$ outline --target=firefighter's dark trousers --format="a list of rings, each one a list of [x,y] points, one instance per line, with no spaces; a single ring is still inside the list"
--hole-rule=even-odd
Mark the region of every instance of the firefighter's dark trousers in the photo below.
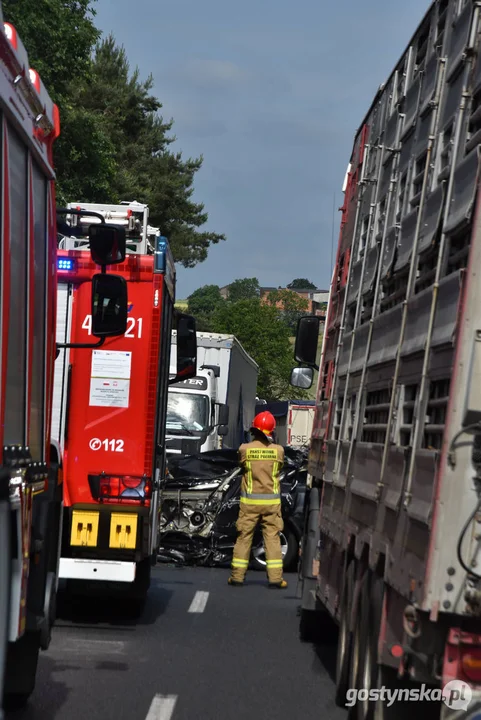
[[[241,503],[239,515],[236,526],[239,534],[234,549],[231,578],[238,582],[243,582],[248,566],[254,532],[259,521],[261,522],[266,556],[267,571],[269,582],[276,583],[282,581],[283,565],[279,533],[284,527],[281,511],[281,504],[267,505],[246,504]]]

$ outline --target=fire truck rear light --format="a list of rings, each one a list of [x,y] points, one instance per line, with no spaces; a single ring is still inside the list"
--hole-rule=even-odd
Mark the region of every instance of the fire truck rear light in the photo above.
[[[151,479],[146,477],[122,476],[109,476],[89,475],[88,478],[90,488],[93,498],[101,502],[112,502],[134,504],[139,503],[143,504],[146,500],[150,500],[152,496],[152,486]]]
[[[481,648],[470,648],[470,649],[462,652],[461,664],[464,673],[468,679],[477,683],[481,683]]]
[[[142,478],[126,476],[122,478],[122,480],[123,485],[127,488],[135,488],[139,487],[142,482]]]

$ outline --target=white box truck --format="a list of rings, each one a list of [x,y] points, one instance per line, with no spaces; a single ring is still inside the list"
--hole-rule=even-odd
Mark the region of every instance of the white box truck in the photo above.
[[[198,349],[196,377],[169,386],[166,441],[167,454],[191,454],[213,450],[220,447],[237,448],[245,439],[255,413],[258,366],[244,349],[236,337],[232,335],[197,332]],[[171,367],[176,368],[176,333],[172,334]]]
[[[309,446],[312,431],[315,409],[315,401],[303,400],[286,400],[266,403],[261,401],[256,405],[256,413],[267,411],[271,412],[274,416],[276,421],[276,430],[275,435],[276,440],[279,444],[300,448]]]

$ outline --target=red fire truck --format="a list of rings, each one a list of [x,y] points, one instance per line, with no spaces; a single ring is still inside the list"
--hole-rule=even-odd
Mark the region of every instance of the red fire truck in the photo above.
[[[103,346],[87,352],[80,349],[66,349],[59,358],[56,368],[53,433],[63,455],[64,485],[64,521],[60,573],[73,592],[116,590],[127,597],[134,613],[140,612],[149,587],[151,567],[156,561],[158,545],[158,502],[160,482],[166,472],[164,443],[171,337],[174,324],[181,347],[177,362],[177,374],[171,382],[196,375],[196,340],[194,319],[174,311],[175,267],[167,240],[159,234],[150,235],[147,206],[135,202],[116,205],[71,203],[59,250],[57,342],[91,343],[91,320],[88,296],[89,281],[95,269],[87,249],[86,228],[98,221],[124,226],[127,238],[127,259],[116,269],[127,282],[129,299],[127,329],[123,337],[108,339]]]
[[[29,68],[27,53],[14,27],[3,22],[0,4],[0,124],[2,155],[1,195],[2,199],[0,264],[0,436],[3,449],[0,470],[0,703],[24,704],[34,688],[39,649],[48,648],[55,609],[61,524],[62,478],[57,450],[50,443],[53,379],[55,358],[56,254],[57,250],[54,175],[52,161],[52,145],[60,130],[58,110],[49,97],[38,74]],[[91,304],[93,336],[125,332],[127,320],[126,288],[122,280],[103,273],[94,275],[84,298]],[[91,244],[97,259],[105,266],[103,251],[111,241],[121,249],[123,230],[97,226]]]

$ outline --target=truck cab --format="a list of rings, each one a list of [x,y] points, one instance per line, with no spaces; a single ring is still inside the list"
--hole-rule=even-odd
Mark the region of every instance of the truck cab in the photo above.
[[[228,407],[224,404],[217,401],[218,396],[217,381],[219,370],[218,366],[204,367],[197,372],[196,376],[171,385],[169,389],[166,428],[166,439],[167,455],[184,454],[191,454],[213,450],[220,448],[222,443],[222,437],[227,433]]]

